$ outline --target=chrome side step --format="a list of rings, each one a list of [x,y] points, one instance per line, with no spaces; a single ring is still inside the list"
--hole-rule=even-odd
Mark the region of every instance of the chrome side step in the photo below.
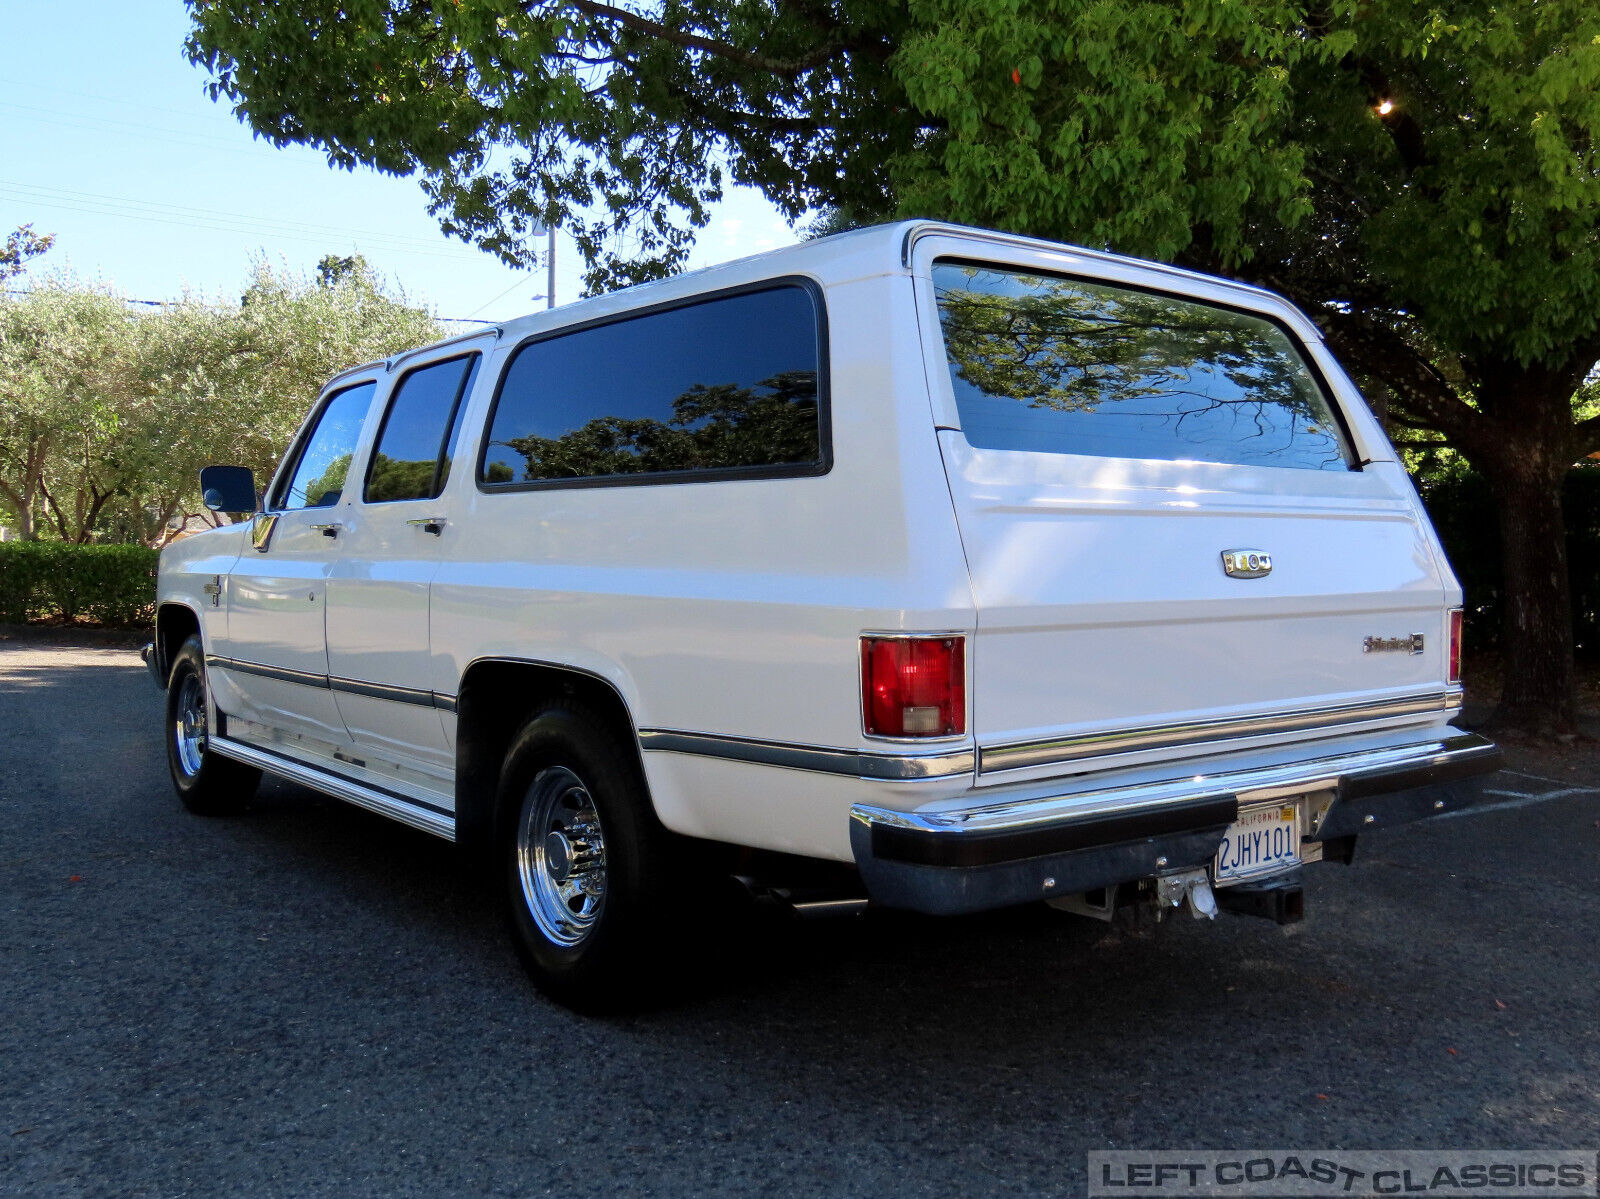
[[[456,833],[454,816],[414,799],[366,785],[278,753],[271,752],[224,737],[212,736],[208,741],[207,748],[227,757],[301,784],[453,842]]]

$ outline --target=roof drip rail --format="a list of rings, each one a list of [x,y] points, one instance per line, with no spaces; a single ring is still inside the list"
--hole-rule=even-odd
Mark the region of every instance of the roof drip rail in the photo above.
[[[392,372],[398,364],[417,355],[491,335],[497,342],[504,333],[504,327],[500,325],[493,325],[488,327],[466,332],[419,347],[401,352],[384,360],[385,369]]]
[[[916,242],[927,236],[949,236],[969,241],[1027,250],[1060,252],[1064,250],[1074,255],[1096,261],[1129,265],[1191,281],[1211,283],[1224,283],[1231,288],[1282,301],[1283,297],[1268,289],[1230,279],[1208,275],[1167,264],[1034,237],[996,232],[936,221],[923,221],[912,224],[906,231],[902,245],[902,266],[910,269]]]
[[[322,390],[325,391],[342,380],[348,377],[372,371],[376,369],[385,367],[385,360],[373,360],[346,369],[331,377],[323,386]]]

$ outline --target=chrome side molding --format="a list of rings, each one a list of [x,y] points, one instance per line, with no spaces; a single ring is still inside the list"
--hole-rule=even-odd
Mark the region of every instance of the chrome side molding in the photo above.
[[[326,689],[419,706],[432,707],[452,712],[456,710],[456,697],[425,690],[312,673],[215,655],[206,655],[207,668],[218,668],[322,689]]]
[[[972,774],[976,762],[973,750],[965,748],[926,753],[894,754],[824,747],[666,729],[641,729],[638,734],[641,747],[646,750],[707,756],[824,773],[883,780],[935,779]]]
[[[1001,771],[1069,763],[1100,756],[1144,750],[1192,747],[1212,742],[1447,711],[1460,707],[1460,691],[1440,691],[1386,700],[1302,708],[1266,716],[1212,719],[1113,730],[1070,737],[984,746],[979,749],[979,774],[986,775]]]
[[[1338,728],[1362,722],[1449,711],[1460,706],[1461,694],[1457,689],[1381,701],[1302,708],[1269,716],[1207,720],[1108,731],[1074,737],[987,746],[897,754],[658,728],[639,729],[639,743],[644,750],[680,753],[879,780],[918,780],[948,778],[978,772],[979,776],[1032,767],[1071,764],[1086,759],[1141,750],[1175,748],[1200,749],[1214,742],[1322,728]]]

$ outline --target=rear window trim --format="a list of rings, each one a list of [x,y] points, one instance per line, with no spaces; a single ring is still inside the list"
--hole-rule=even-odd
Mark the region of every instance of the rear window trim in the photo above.
[[[1192,303],[1260,320],[1273,325],[1286,337],[1317,385],[1337,424],[1349,456],[1346,473],[1362,473],[1370,460],[1363,458],[1339,398],[1305,341],[1279,316],[1252,308],[1194,295],[1183,290],[1138,284],[1094,274],[1032,267],[1025,264],[965,257],[940,255],[930,260],[926,276],[931,296],[937,309],[937,295],[932,279],[932,267],[944,264],[989,269],[999,268],[1014,273],[1031,274],[1123,290]],[[949,356],[944,344],[942,317],[937,327],[940,348],[944,361],[944,380],[949,385]],[[1069,457],[1105,459],[1104,455],[1072,454],[1050,450],[1029,451],[995,450],[994,452],[1034,452]],[[1299,468],[1267,465],[1219,463],[1215,465],[1242,465],[1247,469],[1294,470]],[[1188,460],[1169,458],[1130,458],[1129,461],[1179,462]],[[966,441],[965,428],[955,427],[962,436]],[[974,450],[984,449],[967,441]],[[960,419],[959,406],[952,409]]]
[[[831,472],[834,462],[831,429],[831,383],[828,318],[823,288],[812,278],[799,275],[784,275],[647,305],[528,335],[511,348],[497,378],[489,409],[482,423],[474,471],[476,490],[485,495],[533,491],[670,485],[747,480],[823,477]],[[506,380],[520,353],[533,344],[666,312],[685,309],[729,298],[781,289],[794,286],[807,293],[816,318],[817,380],[817,407],[819,456],[816,462],[610,475],[488,484],[484,477],[492,430]]]

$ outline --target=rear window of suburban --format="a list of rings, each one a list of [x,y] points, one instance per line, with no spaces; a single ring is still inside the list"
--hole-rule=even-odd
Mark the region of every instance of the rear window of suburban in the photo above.
[[[1180,297],[1006,267],[941,261],[933,266],[933,279],[952,384],[964,436],[973,447],[1138,459],[1183,460],[1320,470],[1348,470],[1353,460],[1337,416],[1322,387],[1285,330],[1265,318]]]
[[[818,301],[809,287],[795,283],[738,292],[619,319],[530,342],[518,349],[501,380],[478,477],[484,488],[639,482],[820,473],[826,466],[823,330]]]

